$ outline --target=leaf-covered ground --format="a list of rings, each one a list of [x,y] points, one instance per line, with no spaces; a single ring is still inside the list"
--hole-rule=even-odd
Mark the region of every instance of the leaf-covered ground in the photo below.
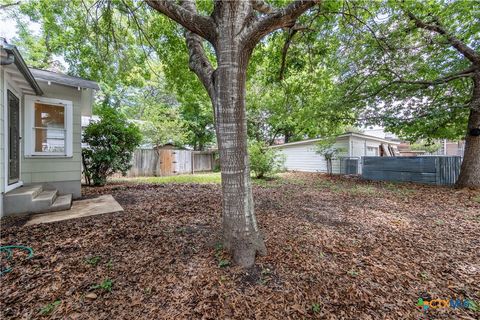
[[[473,191],[421,186],[363,182],[352,178],[329,178],[321,174],[285,174],[282,179],[257,184],[254,189],[255,205],[259,223],[265,234],[268,256],[258,258],[255,268],[246,271],[231,265],[229,258],[217,244],[221,209],[220,187],[216,184],[194,184],[152,185],[116,184],[101,188],[83,190],[86,197],[110,192],[125,209],[124,213],[109,214],[56,223],[26,227],[21,219],[2,219],[1,245],[20,244],[31,246],[35,251],[35,258],[24,261],[22,254],[16,254],[14,270],[1,278],[0,310],[2,319],[52,318],[57,319],[377,319],[479,319],[479,311],[447,308],[424,313],[415,306],[419,297],[480,299],[480,194]]]

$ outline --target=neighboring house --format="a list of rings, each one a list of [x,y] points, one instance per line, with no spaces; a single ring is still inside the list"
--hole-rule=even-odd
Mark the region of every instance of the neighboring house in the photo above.
[[[465,141],[463,140],[459,141],[455,141],[444,139],[442,140],[435,140],[435,142],[439,147],[437,151],[433,152],[429,152],[425,150],[411,150],[411,146],[409,142],[403,142],[399,147],[399,151],[401,156],[415,156],[419,155],[438,156],[458,156],[463,157],[465,148]]]
[[[342,151],[335,160],[332,161],[332,169],[333,173],[341,173],[340,157],[346,157],[381,156],[383,151],[387,149],[395,148],[400,142],[392,141],[377,137],[359,133],[345,133],[337,137],[333,147]],[[285,169],[289,171],[322,172],[327,172],[327,162],[324,156],[317,152],[319,142],[322,138],[313,139],[271,146],[281,152],[285,157]]]
[[[444,139],[440,140],[435,141],[440,145],[439,149],[435,152],[431,153],[425,152],[426,155],[430,155],[451,156],[459,156],[463,157],[465,148],[465,141],[456,141]]]
[[[455,156],[463,156],[465,147],[465,140],[457,140],[437,139],[433,141],[440,146],[437,151],[430,153],[424,150],[412,150],[409,142],[403,141],[396,136],[395,134],[385,131],[383,127],[374,126],[376,127],[367,127],[361,129],[363,134],[374,136],[388,140],[393,141],[401,142],[402,143],[398,146],[398,150],[401,156],[418,156],[422,155]]]
[[[72,198],[81,197],[81,115],[91,116],[94,90],[100,89],[96,82],[43,70],[28,68],[16,47],[7,43],[4,39],[0,38],[1,67],[0,72],[0,152],[0,215],[61,210],[70,207]]]

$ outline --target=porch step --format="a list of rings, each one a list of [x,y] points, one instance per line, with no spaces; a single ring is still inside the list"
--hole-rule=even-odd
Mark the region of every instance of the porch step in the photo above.
[[[58,196],[55,201],[50,208],[49,212],[55,211],[59,211],[68,210],[71,208],[72,204],[72,194],[65,194],[67,195]]]
[[[50,190],[46,191],[43,191],[36,196],[32,201],[32,205],[31,212],[33,213],[44,212],[49,211],[49,209],[55,201],[57,197],[58,191],[56,190]]]
[[[34,198],[40,193],[44,190],[42,185],[29,185],[27,186],[23,186],[8,192],[6,193],[9,197],[9,199],[16,200],[22,199],[24,197],[30,197]]]
[[[4,197],[4,211],[5,215],[38,213],[49,212],[70,209],[72,200],[72,194],[64,195],[58,195],[58,190],[52,189],[45,190],[43,186],[39,184],[40,185],[32,185],[20,187],[5,194]]]

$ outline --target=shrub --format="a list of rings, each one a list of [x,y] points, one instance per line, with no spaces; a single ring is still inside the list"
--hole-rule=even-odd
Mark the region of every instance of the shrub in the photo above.
[[[87,184],[98,186],[104,185],[108,176],[120,171],[124,176],[131,165],[130,164],[133,152],[139,145],[142,137],[139,130],[133,123],[129,123],[125,117],[113,108],[107,107],[101,107],[99,111],[100,120],[89,124],[85,129],[82,140],[87,146],[82,149],[83,171]]]
[[[282,170],[284,164],[285,158],[275,149],[270,148],[263,142],[254,141],[250,143],[248,152],[249,150],[250,167],[256,178],[263,178],[270,175]]]
[[[336,159],[341,154],[348,150],[345,148],[335,146],[336,137],[332,136],[333,137],[328,137],[321,140],[317,143],[317,148],[316,152],[324,156],[327,164],[327,172],[329,175],[333,174],[333,165],[332,161]]]

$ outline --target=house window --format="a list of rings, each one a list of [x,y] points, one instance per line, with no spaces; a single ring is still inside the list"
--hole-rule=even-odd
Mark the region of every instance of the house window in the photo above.
[[[51,105],[40,103],[34,103],[34,132],[35,140],[34,151],[42,153],[64,153],[65,151],[66,130],[65,125],[65,107],[60,105]]]
[[[30,96],[25,99],[26,110],[25,151],[25,156],[72,156],[72,102],[63,100],[43,98]]]

